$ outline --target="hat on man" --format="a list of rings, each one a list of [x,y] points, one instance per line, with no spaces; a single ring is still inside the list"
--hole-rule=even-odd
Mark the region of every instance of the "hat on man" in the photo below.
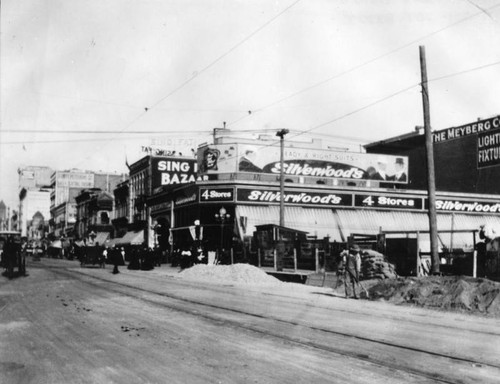
[[[350,251],[355,252],[360,252],[360,247],[356,244],[352,244],[349,249]]]

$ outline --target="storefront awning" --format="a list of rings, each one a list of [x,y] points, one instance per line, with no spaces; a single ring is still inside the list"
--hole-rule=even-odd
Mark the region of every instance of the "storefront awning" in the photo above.
[[[110,233],[106,232],[97,232],[96,236],[94,239],[93,243],[96,244],[103,245],[108,238],[110,237]]]
[[[347,238],[351,234],[375,234],[381,232],[422,232],[421,237],[423,243],[429,242],[429,221],[427,213],[403,211],[350,210],[335,210],[335,216],[343,235]],[[474,239],[472,231],[479,230],[480,226],[486,224],[500,223],[500,218],[494,216],[441,213],[437,213],[437,225],[439,245],[442,248],[472,248],[474,244]],[[469,232],[454,232],[456,231],[471,231]],[[451,231],[454,231],[452,236]]]
[[[112,240],[115,240],[114,244],[117,245],[127,245],[129,244],[134,245],[138,245],[144,243],[144,232],[142,231],[130,231],[125,234],[122,238],[114,239]]]
[[[330,237],[330,241],[342,241],[341,235],[336,223],[332,209],[306,208],[293,206],[289,207],[285,206],[285,226],[291,228],[302,231],[307,232],[309,236],[316,236],[319,238]],[[256,226],[260,225],[271,224],[279,225],[279,216],[280,218],[279,206],[247,206],[241,205],[236,208],[236,218],[240,235],[241,237],[248,236],[252,236]]]

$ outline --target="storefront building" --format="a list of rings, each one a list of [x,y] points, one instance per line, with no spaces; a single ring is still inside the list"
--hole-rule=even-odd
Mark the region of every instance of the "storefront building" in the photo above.
[[[343,152],[286,146],[283,159],[284,197],[284,226],[308,233],[308,238],[325,239],[332,243],[345,243],[350,236],[383,234],[387,238],[417,238],[417,246],[422,254],[430,252],[428,230],[428,198],[425,190],[408,189],[408,183],[412,178],[409,156],[400,153],[386,154]],[[189,247],[198,239],[207,250],[231,250],[235,261],[255,262],[257,252],[254,235],[257,226],[280,223],[280,198],[281,162],[279,145],[267,143],[248,144],[218,142],[213,145],[206,145],[198,149],[198,178],[205,178],[191,184],[157,189],[148,201],[152,217],[161,225],[163,232],[157,239],[163,246],[178,250]],[[456,249],[473,250],[478,240],[477,233],[481,225],[500,225],[500,198],[498,194],[446,192],[438,191],[437,198],[438,226],[440,250],[450,252]],[[203,233],[201,240],[195,231],[198,221]],[[419,265],[408,269],[408,273],[418,273]],[[164,226],[169,227],[168,236]]]

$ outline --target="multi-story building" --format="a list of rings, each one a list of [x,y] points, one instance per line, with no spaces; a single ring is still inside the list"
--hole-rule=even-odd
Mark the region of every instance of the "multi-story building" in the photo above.
[[[65,236],[72,236],[75,229],[77,210],[75,198],[85,189],[96,188],[109,193],[124,179],[124,175],[97,172],[74,170],[64,171],[57,171],[52,174],[51,179],[51,183],[52,191],[50,199],[51,203],[51,231],[56,237]]]
[[[263,248],[263,244],[272,243],[269,233],[261,234],[258,229],[268,225],[281,227],[281,216],[285,226],[312,237],[342,244],[357,236],[374,240],[374,244],[386,253],[390,262],[396,265],[400,275],[419,275],[428,273],[430,242],[428,213],[429,201],[425,188],[426,176],[423,172],[425,161],[414,142],[395,142],[392,148],[382,142],[366,148],[371,152],[330,150],[315,143],[315,147],[305,147],[285,140],[282,157],[279,144],[275,141],[260,142],[256,140],[251,143],[234,139],[220,140],[199,147],[197,156],[199,173],[195,183],[154,190],[154,194],[147,201],[153,220],[161,220],[169,226],[172,248],[192,247],[194,236],[192,231],[197,221],[203,230],[203,244],[206,249],[222,250],[235,249],[235,261],[250,257],[256,264],[277,267],[276,249]],[[500,161],[495,157],[497,134],[493,129],[499,123],[494,119],[483,123],[483,132],[478,132],[479,126],[453,130],[448,135],[477,131],[479,138],[462,149],[467,161],[458,161],[451,150],[460,144],[449,141],[434,144],[435,148],[442,146],[436,156],[444,166],[437,174],[437,215],[440,252],[448,267],[456,260],[467,264],[467,273],[472,273],[472,258],[480,227],[500,224],[500,196],[496,177],[487,182],[486,175],[498,175]],[[286,238],[286,255],[288,268],[314,267],[315,263],[309,248],[295,242],[295,237]],[[160,179],[170,177],[161,175],[164,171],[157,169]],[[454,182],[449,174],[454,169]],[[241,248],[242,259],[236,257]],[[470,153],[478,153],[475,159]],[[421,135],[412,140],[421,140]]]
[[[78,238],[85,238],[96,243],[103,245],[110,237],[113,231],[113,227],[111,223],[111,217],[113,209],[113,196],[109,193],[98,188],[83,189],[75,198],[77,208],[75,232]]]
[[[29,233],[34,233],[35,228],[28,228],[35,218],[34,215],[38,212],[35,222],[39,222],[41,216],[47,225],[50,219],[50,190],[52,169],[44,166],[26,166],[18,169],[19,200],[18,221],[18,228],[21,232],[23,236],[29,236]]]
[[[9,225],[8,216],[8,209],[3,200],[1,201],[0,202],[0,230],[8,230]]]
[[[114,237],[118,238],[123,236],[126,234],[129,227],[130,207],[129,184],[129,179],[122,181],[113,191],[114,199],[114,206],[112,222],[114,229]]]
[[[22,235],[29,238],[35,233],[37,239],[43,237],[47,233],[50,217],[50,198],[51,190],[48,188],[22,188],[19,193],[20,204],[19,225],[19,229]]]

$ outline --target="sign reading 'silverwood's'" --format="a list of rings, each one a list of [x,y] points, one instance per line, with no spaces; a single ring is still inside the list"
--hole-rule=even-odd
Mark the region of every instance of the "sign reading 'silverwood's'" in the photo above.
[[[344,152],[310,148],[291,148],[284,148],[283,165],[283,175],[288,176],[326,178],[358,180],[376,180],[394,183],[408,183],[408,158],[404,156],[378,155],[352,152]],[[257,174],[263,173],[281,175],[280,146],[274,146],[239,144],[218,144],[198,148],[198,166],[201,174],[208,174],[246,172]]]
[[[322,207],[350,207],[357,208],[361,207],[377,209],[417,211],[424,211],[428,209],[428,199],[422,196],[411,196],[400,194],[382,193],[378,194],[348,193],[335,193],[293,190],[285,190],[283,202],[289,205],[298,205]],[[436,209],[440,212],[453,212],[491,214],[500,214],[500,201],[488,200],[460,200],[449,198],[438,197],[436,201]],[[236,189],[236,202],[262,204],[280,204],[281,194],[279,190],[272,190],[255,187],[251,188],[244,187]],[[221,189],[218,194],[210,192],[217,190],[201,189],[200,193],[205,194],[205,198],[200,197],[200,202],[229,201],[233,195],[232,189]]]
[[[283,196],[283,201],[288,204],[327,206],[352,206],[352,194],[338,193],[309,192],[297,191],[286,191]],[[280,191],[245,188],[237,188],[237,200],[241,202],[270,203],[279,203],[281,200],[281,195]]]

